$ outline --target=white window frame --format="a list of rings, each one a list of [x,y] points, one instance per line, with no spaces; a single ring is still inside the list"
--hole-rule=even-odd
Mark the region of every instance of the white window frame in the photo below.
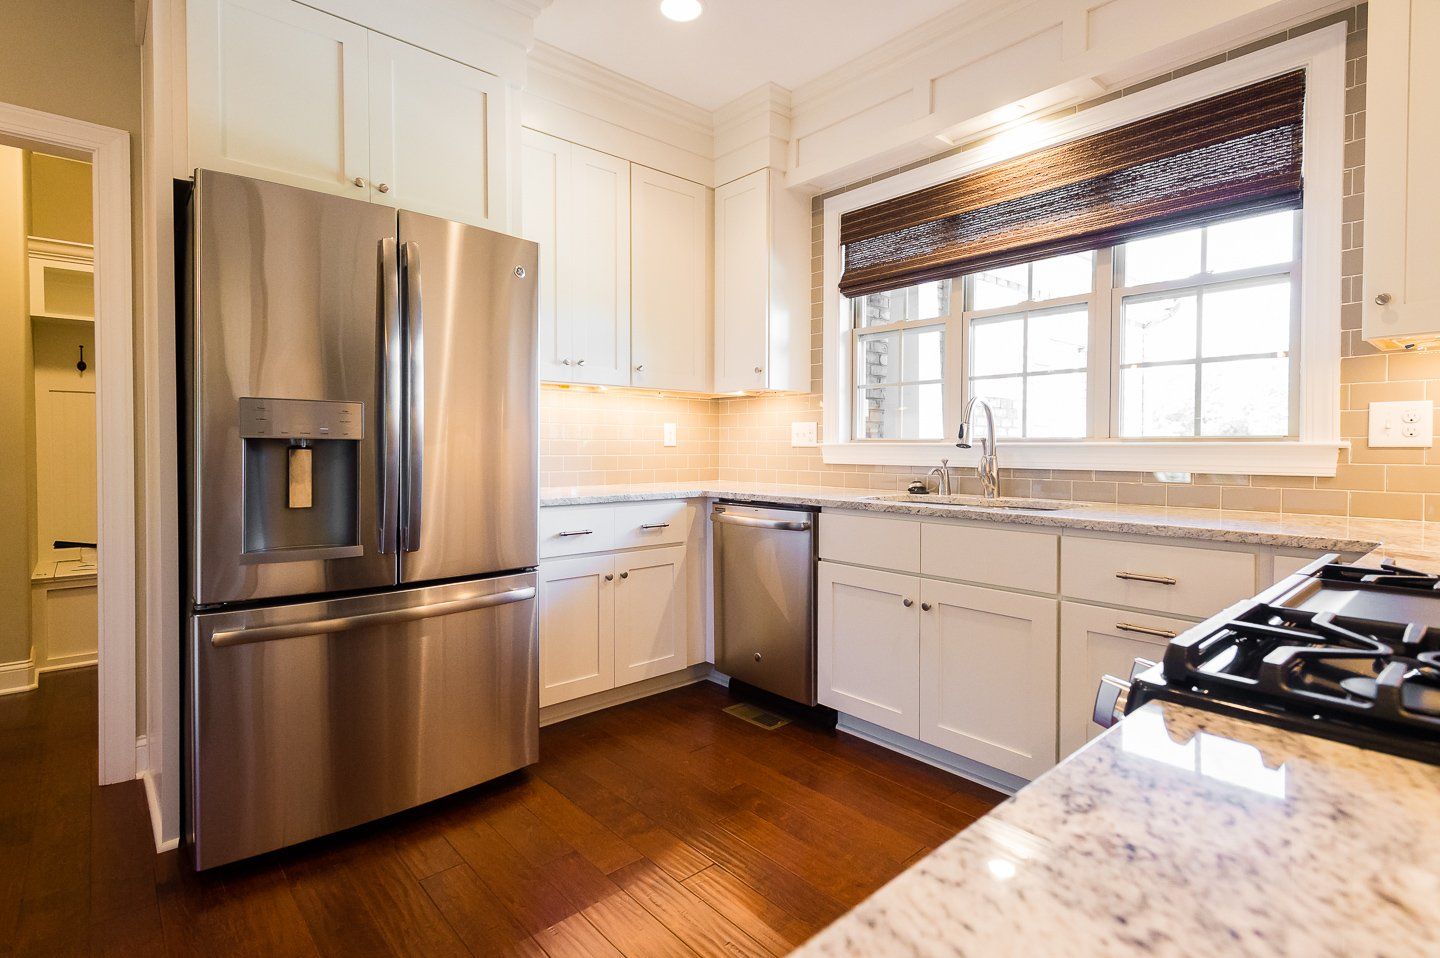
[[[1339,396],[1345,24],[1337,24],[1064,118],[1015,127],[967,151],[828,198],[823,211],[824,436],[835,437],[821,445],[822,457],[827,464],[934,465],[942,455],[961,467],[978,464],[978,451],[957,449],[952,441],[857,440],[853,438],[851,310],[839,287],[841,263],[840,220],[843,213],[941,183],[1030,151],[1112,128],[1299,68],[1306,69],[1300,273],[1298,281],[1299,345],[1298,437],[1278,440],[1152,439],[1110,440],[1001,441],[1002,467],[1118,470],[1314,476],[1333,476],[1341,448]],[[946,385],[946,433],[954,435],[961,406],[963,379]],[[1109,356],[1112,344],[1091,342],[1092,357]],[[1117,393],[1108,379],[1111,363],[1102,361],[1103,378],[1096,385]],[[963,336],[948,336],[947,351],[958,350]]]

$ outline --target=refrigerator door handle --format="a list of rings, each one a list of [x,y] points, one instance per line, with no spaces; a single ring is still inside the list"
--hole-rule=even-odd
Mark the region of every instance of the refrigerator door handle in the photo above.
[[[423,469],[425,370],[420,254],[417,242],[407,241],[401,248],[401,262],[404,285],[404,311],[407,371],[406,375],[408,412],[406,428],[406,451],[405,502],[402,523],[402,549],[413,553],[420,548],[422,523],[422,487]]]
[[[386,237],[379,240],[381,285],[381,364],[379,389],[380,407],[379,499],[377,509],[379,532],[379,553],[387,554],[396,552],[399,502],[401,410],[403,406],[401,389],[403,381],[399,278],[399,257],[396,238]]]
[[[535,598],[536,590],[533,586],[479,596],[405,608],[324,619],[218,631],[209,639],[213,647],[222,648],[285,639],[342,632],[360,628],[403,623],[529,600]]]

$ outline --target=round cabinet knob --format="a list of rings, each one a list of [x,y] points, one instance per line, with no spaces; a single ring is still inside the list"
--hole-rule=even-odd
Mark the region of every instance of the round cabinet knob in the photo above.
[[[755,366],[753,372],[759,374],[763,372],[763,367],[759,366]]]
[[[628,575],[629,575],[628,571],[623,571],[619,574],[621,579],[628,579]]]
[[[922,611],[927,612],[932,610],[932,606],[930,603],[922,602],[921,607]]]
[[[561,360],[561,364],[565,366],[569,366],[572,364],[570,359],[566,358]]]
[[[646,369],[644,364],[637,364],[635,368],[637,372],[638,371],[642,372]]]
[[[902,599],[903,606],[907,608],[911,607],[915,604],[912,599],[907,597]]]
[[[354,186],[358,188],[362,188],[367,184],[363,177],[357,176],[352,181]]]
[[[604,575],[605,581],[614,581],[614,573]]]
[[[756,651],[753,655],[754,661],[758,662],[762,661],[762,653]]]
[[[380,193],[384,194],[389,192],[390,188],[387,183],[379,183],[376,188]]]
[[[1378,294],[1374,300],[1375,304],[1382,307],[1388,305],[1392,300],[1392,296],[1389,292]]]
[[[587,360],[583,359],[580,359],[576,361],[576,366],[584,366]]]

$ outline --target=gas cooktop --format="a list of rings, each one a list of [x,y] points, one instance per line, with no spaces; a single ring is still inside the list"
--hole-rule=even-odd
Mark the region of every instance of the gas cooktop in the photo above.
[[[1173,700],[1440,764],[1440,577],[1385,564],[1378,568],[1318,561],[1249,601],[1240,603],[1168,643],[1161,664],[1136,673],[1126,705],[1127,712],[1154,698]]]

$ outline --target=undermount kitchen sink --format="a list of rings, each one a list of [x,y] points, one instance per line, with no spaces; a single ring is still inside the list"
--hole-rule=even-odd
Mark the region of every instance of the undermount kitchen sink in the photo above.
[[[999,497],[991,499],[976,495],[951,495],[900,493],[864,497],[871,500],[906,502],[936,506],[971,507],[998,509],[1049,511],[1076,507],[1075,503],[1057,500],[1020,497]]]

